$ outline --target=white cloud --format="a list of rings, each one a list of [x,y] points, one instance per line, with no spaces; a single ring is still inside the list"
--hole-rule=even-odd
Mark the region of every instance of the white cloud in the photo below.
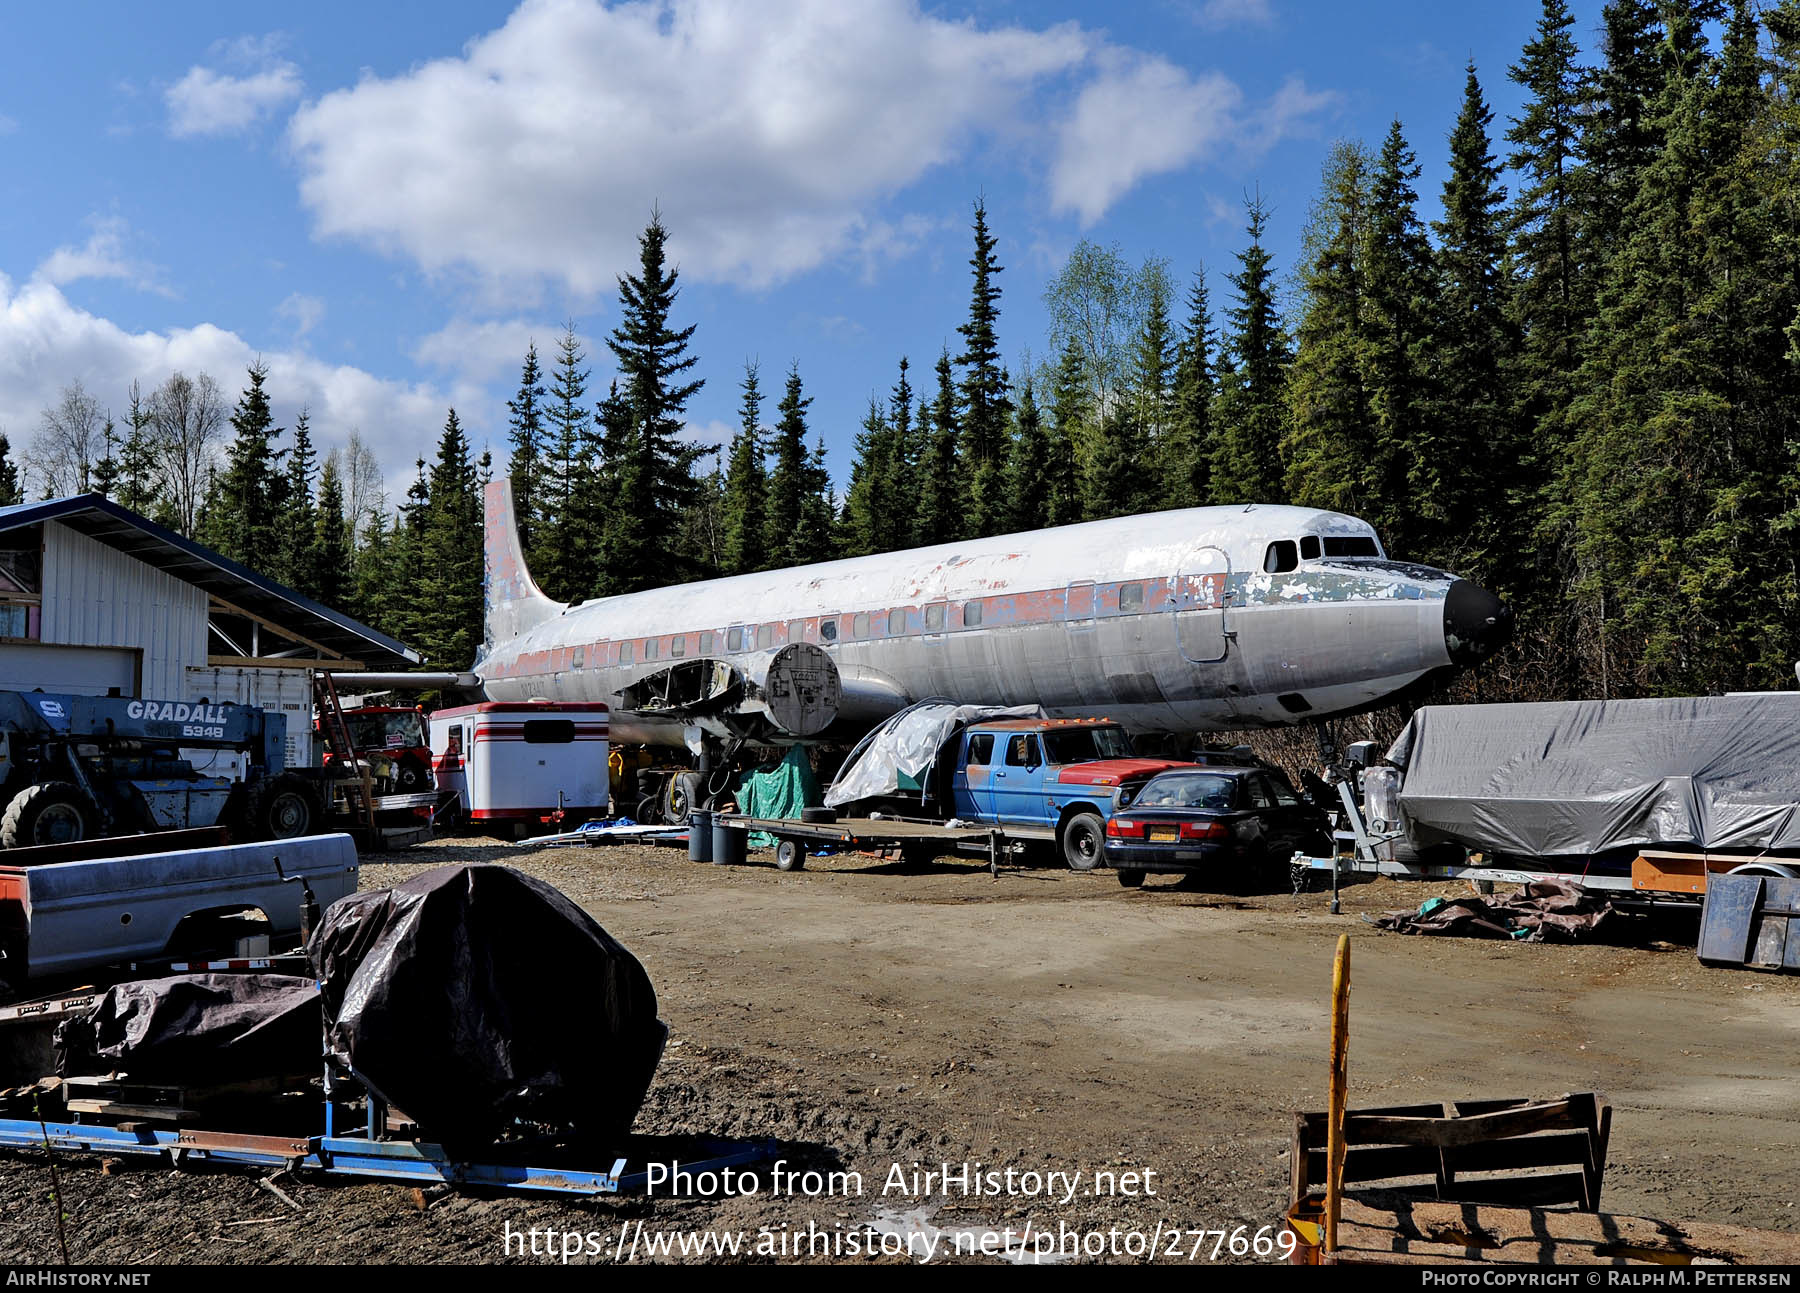
[[[302,338],[322,321],[327,311],[326,303],[318,297],[296,292],[284,299],[276,308],[277,316],[292,321],[295,340]]]
[[[617,272],[636,263],[636,238],[656,205],[668,216],[672,257],[688,277],[764,287],[838,259],[869,263],[907,253],[936,216],[890,210],[896,198],[936,169],[984,147],[1002,165],[1048,169],[1052,205],[1091,222],[1141,179],[1202,160],[1241,123],[1242,94],[1220,73],[1187,74],[1161,58],[1121,48],[1071,22],[1039,30],[947,20],[921,11],[917,0],[793,0],[749,6],[733,0],[524,0],[499,29],[472,40],[462,53],[326,94],[296,111],[288,133],[317,236],[350,238],[414,261],[429,274],[469,276],[496,301],[551,283],[586,299],[610,291]],[[1257,0],[1214,0],[1244,18]]]
[[[43,409],[54,403],[64,385],[77,378],[122,423],[132,380],[140,381],[146,395],[175,371],[210,373],[234,402],[250,363],[260,355],[270,369],[269,387],[278,424],[291,427],[300,407],[310,405],[314,437],[326,452],[359,428],[388,473],[391,504],[400,501],[415,458],[429,454],[452,403],[479,445],[496,421],[492,401],[476,387],[457,383],[446,388],[387,380],[351,366],[327,363],[300,352],[262,350],[234,333],[204,323],[188,328],[133,333],[71,304],[56,285],[38,278],[18,288],[0,274],[0,428],[17,444],[28,442]]]
[[[456,374],[470,382],[485,382],[504,377],[518,378],[528,346],[535,342],[546,385],[558,338],[563,336],[564,327],[520,318],[485,320],[458,318],[436,332],[421,338],[411,351],[413,359],[440,371]]]
[[[178,138],[240,134],[264,117],[300,97],[304,86],[297,66],[277,55],[282,41],[277,35],[260,38],[245,37],[216,44],[210,52],[221,61],[243,73],[239,76],[197,64],[165,92],[170,134]]]
[[[115,216],[94,216],[87,221],[91,232],[82,247],[59,246],[34,271],[34,280],[59,286],[87,279],[115,279],[127,282],[140,289],[173,296],[172,292],[160,283],[156,268],[127,255],[126,244],[131,229],[123,219]]]
[[[1052,167],[1050,188],[1053,210],[1075,213],[1084,226],[1091,226],[1125,193],[1147,176],[1181,169],[1216,152],[1236,130],[1243,97],[1237,86],[1218,72],[1193,77],[1164,58],[1110,49],[1101,55],[1101,73],[1079,93],[1072,116],[1062,125],[1058,155]]]
[[[1270,0],[1203,0],[1193,15],[1200,25],[1211,28],[1220,28],[1236,26],[1271,26],[1274,22],[1274,15]]]
[[[1068,24],[1045,31],[989,30],[924,16],[910,0],[796,0],[781,6],[736,4],[729,0],[650,0],[604,7],[592,0],[526,0],[501,29],[471,42],[463,54],[327,95],[296,113],[290,135],[303,172],[301,190],[321,235],[355,237],[412,257],[429,272],[465,267],[484,277],[557,279],[583,294],[610,289],[618,270],[635,260],[635,239],[656,203],[670,216],[673,254],[692,276],[765,285],[811,268],[872,238],[893,237],[868,211],[960,152],[978,125],[1007,120],[1031,86],[1082,63],[1094,39]]]

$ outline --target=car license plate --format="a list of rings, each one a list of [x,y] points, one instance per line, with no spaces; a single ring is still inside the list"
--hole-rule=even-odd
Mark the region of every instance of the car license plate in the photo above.
[[[1164,842],[1172,842],[1178,840],[1178,828],[1172,827],[1151,827],[1148,832],[1148,837],[1151,841]]]

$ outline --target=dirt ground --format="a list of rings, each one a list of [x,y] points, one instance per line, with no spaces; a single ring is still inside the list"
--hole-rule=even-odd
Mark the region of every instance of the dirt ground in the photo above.
[[[78,1262],[503,1261],[506,1230],[594,1233],[580,1260],[611,1261],[622,1234],[740,1232],[747,1236],[912,1227],[919,1234],[971,1228],[1229,1230],[1275,1224],[1286,1202],[1292,1109],[1324,1107],[1330,958],[1339,933],[1354,935],[1350,1068],[1352,1105],[1601,1090],[1616,1106],[1603,1202],[1609,1211],[1800,1230],[1795,1160],[1800,1134],[1800,979],[1702,968],[1688,943],[1575,947],[1402,937],[1371,930],[1360,915],[1415,905],[1428,893],[1387,882],[1347,889],[1344,915],[1330,916],[1324,895],[1227,898],[1179,888],[1165,878],[1128,892],[1108,872],[1080,875],[1047,866],[989,873],[974,859],[912,870],[866,857],[813,858],[804,872],[778,873],[761,852],[742,868],[690,864],[679,850],[629,846],[555,850],[451,840],[363,866],[364,887],[382,887],[428,865],[501,860],[552,882],[582,904],[647,965],[672,1041],[636,1127],[641,1134],[778,1138],[789,1166],[861,1173],[861,1193],[756,1195],[568,1202],[520,1195],[418,1197],[406,1186],[281,1179],[295,1211],[248,1174],[131,1166],[108,1176],[91,1160],[60,1161],[69,1257]],[[0,1154],[0,1261],[53,1261],[58,1253],[48,1164],[42,1154]],[[967,1198],[959,1188],[883,1193],[891,1171],[944,1165],[1086,1174],[1073,1199],[1008,1194]],[[1094,1195],[1093,1172],[1151,1172],[1154,1196]],[[572,1027],[581,1024],[581,985],[564,983]],[[557,1261],[527,1252],[518,1239],[510,1261]]]

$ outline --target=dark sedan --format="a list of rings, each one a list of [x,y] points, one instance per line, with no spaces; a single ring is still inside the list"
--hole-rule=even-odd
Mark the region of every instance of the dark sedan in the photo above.
[[[1167,771],[1152,778],[1112,815],[1106,826],[1102,862],[1117,869],[1120,884],[1136,888],[1150,872],[1188,874],[1233,889],[1285,881],[1289,860],[1296,851],[1327,856],[1332,848],[1330,823],[1325,813],[1300,797],[1281,772],[1268,768],[1197,767]]]

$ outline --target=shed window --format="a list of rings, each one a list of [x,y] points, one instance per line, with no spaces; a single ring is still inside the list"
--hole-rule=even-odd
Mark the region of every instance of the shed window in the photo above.
[[[1321,546],[1319,537],[1315,535],[1305,535],[1300,542],[1300,554],[1303,561],[1317,560],[1321,554]]]
[[[562,719],[557,720],[535,719],[526,721],[523,725],[523,738],[526,744],[562,744],[571,743],[574,738],[574,724],[572,720]]]
[[[1280,540],[1268,544],[1263,567],[1267,573],[1284,573],[1296,569],[1299,563],[1297,546],[1293,540]]]
[[[903,635],[906,631],[906,611],[902,608],[895,608],[889,612],[887,623],[887,635],[891,637]]]
[[[1144,599],[1144,590],[1142,585],[1137,583],[1121,585],[1119,592],[1119,608],[1122,613],[1135,613],[1142,611]]]
[[[979,627],[983,621],[983,604],[979,601],[971,601],[964,604],[962,614],[962,621],[965,628]]]
[[[859,640],[866,639],[870,636],[870,617],[868,613],[860,613],[855,615],[853,622],[853,637]]]

